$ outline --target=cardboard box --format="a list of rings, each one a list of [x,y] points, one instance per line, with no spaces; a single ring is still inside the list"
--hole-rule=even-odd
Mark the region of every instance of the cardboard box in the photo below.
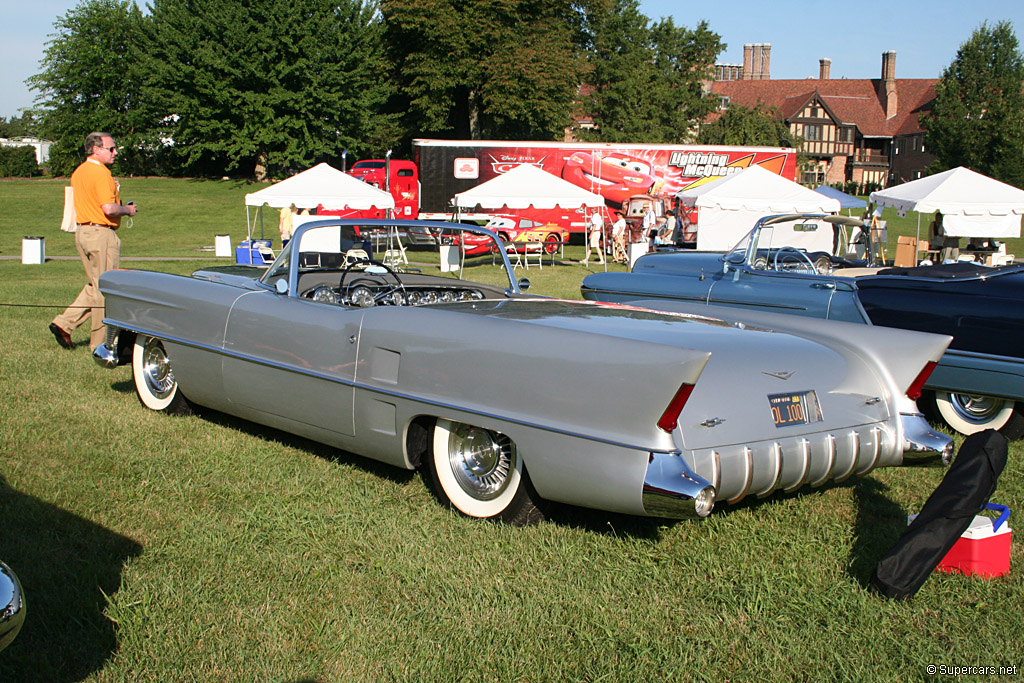
[[[912,267],[916,265],[917,247],[917,238],[910,236],[899,236],[898,239],[896,253],[894,260],[894,267]]]

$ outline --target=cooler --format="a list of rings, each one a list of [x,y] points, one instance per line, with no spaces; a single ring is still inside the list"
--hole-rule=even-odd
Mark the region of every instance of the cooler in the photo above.
[[[1000,511],[998,519],[978,515],[974,517],[973,521],[938,565],[936,569],[949,573],[954,572],[986,578],[1001,576],[1009,572],[1012,530],[1006,522],[1009,516],[1009,509],[1004,505],[986,504],[986,509]]]
[[[267,239],[263,240],[243,240],[236,248],[236,264],[263,265],[273,263],[274,255],[270,247],[271,240]]]

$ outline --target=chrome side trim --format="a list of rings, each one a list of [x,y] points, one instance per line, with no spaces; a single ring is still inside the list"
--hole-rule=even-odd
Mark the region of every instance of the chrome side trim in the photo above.
[[[902,446],[904,462],[919,462],[933,460],[944,465],[949,465],[953,459],[954,451],[954,443],[950,437],[933,431],[921,413],[900,413],[900,419],[902,424],[904,437]]]
[[[821,478],[809,483],[813,487],[818,487],[828,480],[835,465],[837,448],[835,435],[829,433],[826,440],[827,446],[827,465]]]
[[[802,459],[802,464],[801,475],[794,484],[787,488],[783,489],[786,494],[798,489],[806,483],[806,479],[809,474],[811,461],[810,452],[811,449],[809,439],[803,438],[799,448]]]
[[[876,464],[880,455],[881,445],[880,441],[882,437],[881,430],[877,427],[872,427],[871,432],[873,436],[874,446],[872,456],[869,462],[864,466],[856,469],[856,474],[861,475],[865,474],[875,467]]]
[[[836,483],[841,482],[853,475],[854,471],[856,470],[857,464],[860,458],[861,448],[860,434],[855,430],[851,432],[852,446],[852,454],[850,467],[844,474],[833,477]]]
[[[743,450],[745,462],[744,485],[741,491],[735,496],[727,501],[730,504],[737,502],[747,495],[752,484],[753,478],[753,451],[749,446],[745,446]]]
[[[776,441],[771,447],[771,451],[773,458],[774,470],[774,474],[772,482],[767,488],[756,494],[759,498],[767,497],[778,488],[783,469],[783,453],[781,444]]]
[[[692,472],[681,455],[651,453],[644,480],[641,497],[645,513],[651,516],[681,518],[700,518],[708,516],[714,507],[716,489],[706,480]]]
[[[713,474],[712,475],[713,485],[716,491],[720,490],[721,484],[721,458],[720,454],[717,450],[713,450],[712,452]]]
[[[604,438],[520,419],[433,400],[396,391],[340,378],[315,371],[309,370],[232,351],[222,348],[190,341],[176,336],[130,327],[123,323],[104,318],[105,324],[117,326],[124,330],[158,338],[164,341],[263,366],[325,381],[363,391],[413,402],[424,405],[502,421],[556,434],[563,435],[631,450],[671,455],[681,453],[678,448],[653,448],[649,445],[641,445]]]

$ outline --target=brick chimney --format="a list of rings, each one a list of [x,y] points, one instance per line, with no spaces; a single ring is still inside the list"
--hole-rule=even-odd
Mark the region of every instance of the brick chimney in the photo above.
[[[828,58],[823,58],[819,60],[819,80],[829,80],[830,76],[830,68],[831,60]]]
[[[898,107],[898,101],[895,78],[895,65],[896,51],[887,51],[882,54],[882,68],[881,79],[879,85],[879,94],[880,100],[886,112],[886,118],[890,119],[897,115]]]
[[[753,51],[754,45],[749,43],[744,45],[743,50],[743,59],[741,80],[751,80],[753,71],[752,66]]]
[[[765,43],[761,45],[762,51],[760,75],[760,80],[770,80],[770,61],[771,43]]]

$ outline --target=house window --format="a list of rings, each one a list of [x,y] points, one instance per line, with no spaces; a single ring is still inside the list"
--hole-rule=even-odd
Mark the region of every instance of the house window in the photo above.
[[[845,127],[841,129],[841,142],[848,142],[852,143],[854,140],[854,129],[851,127]]]
[[[816,141],[821,140],[821,126],[816,124],[814,125],[804,125],[803,132],[803,137],[808,141]]]

